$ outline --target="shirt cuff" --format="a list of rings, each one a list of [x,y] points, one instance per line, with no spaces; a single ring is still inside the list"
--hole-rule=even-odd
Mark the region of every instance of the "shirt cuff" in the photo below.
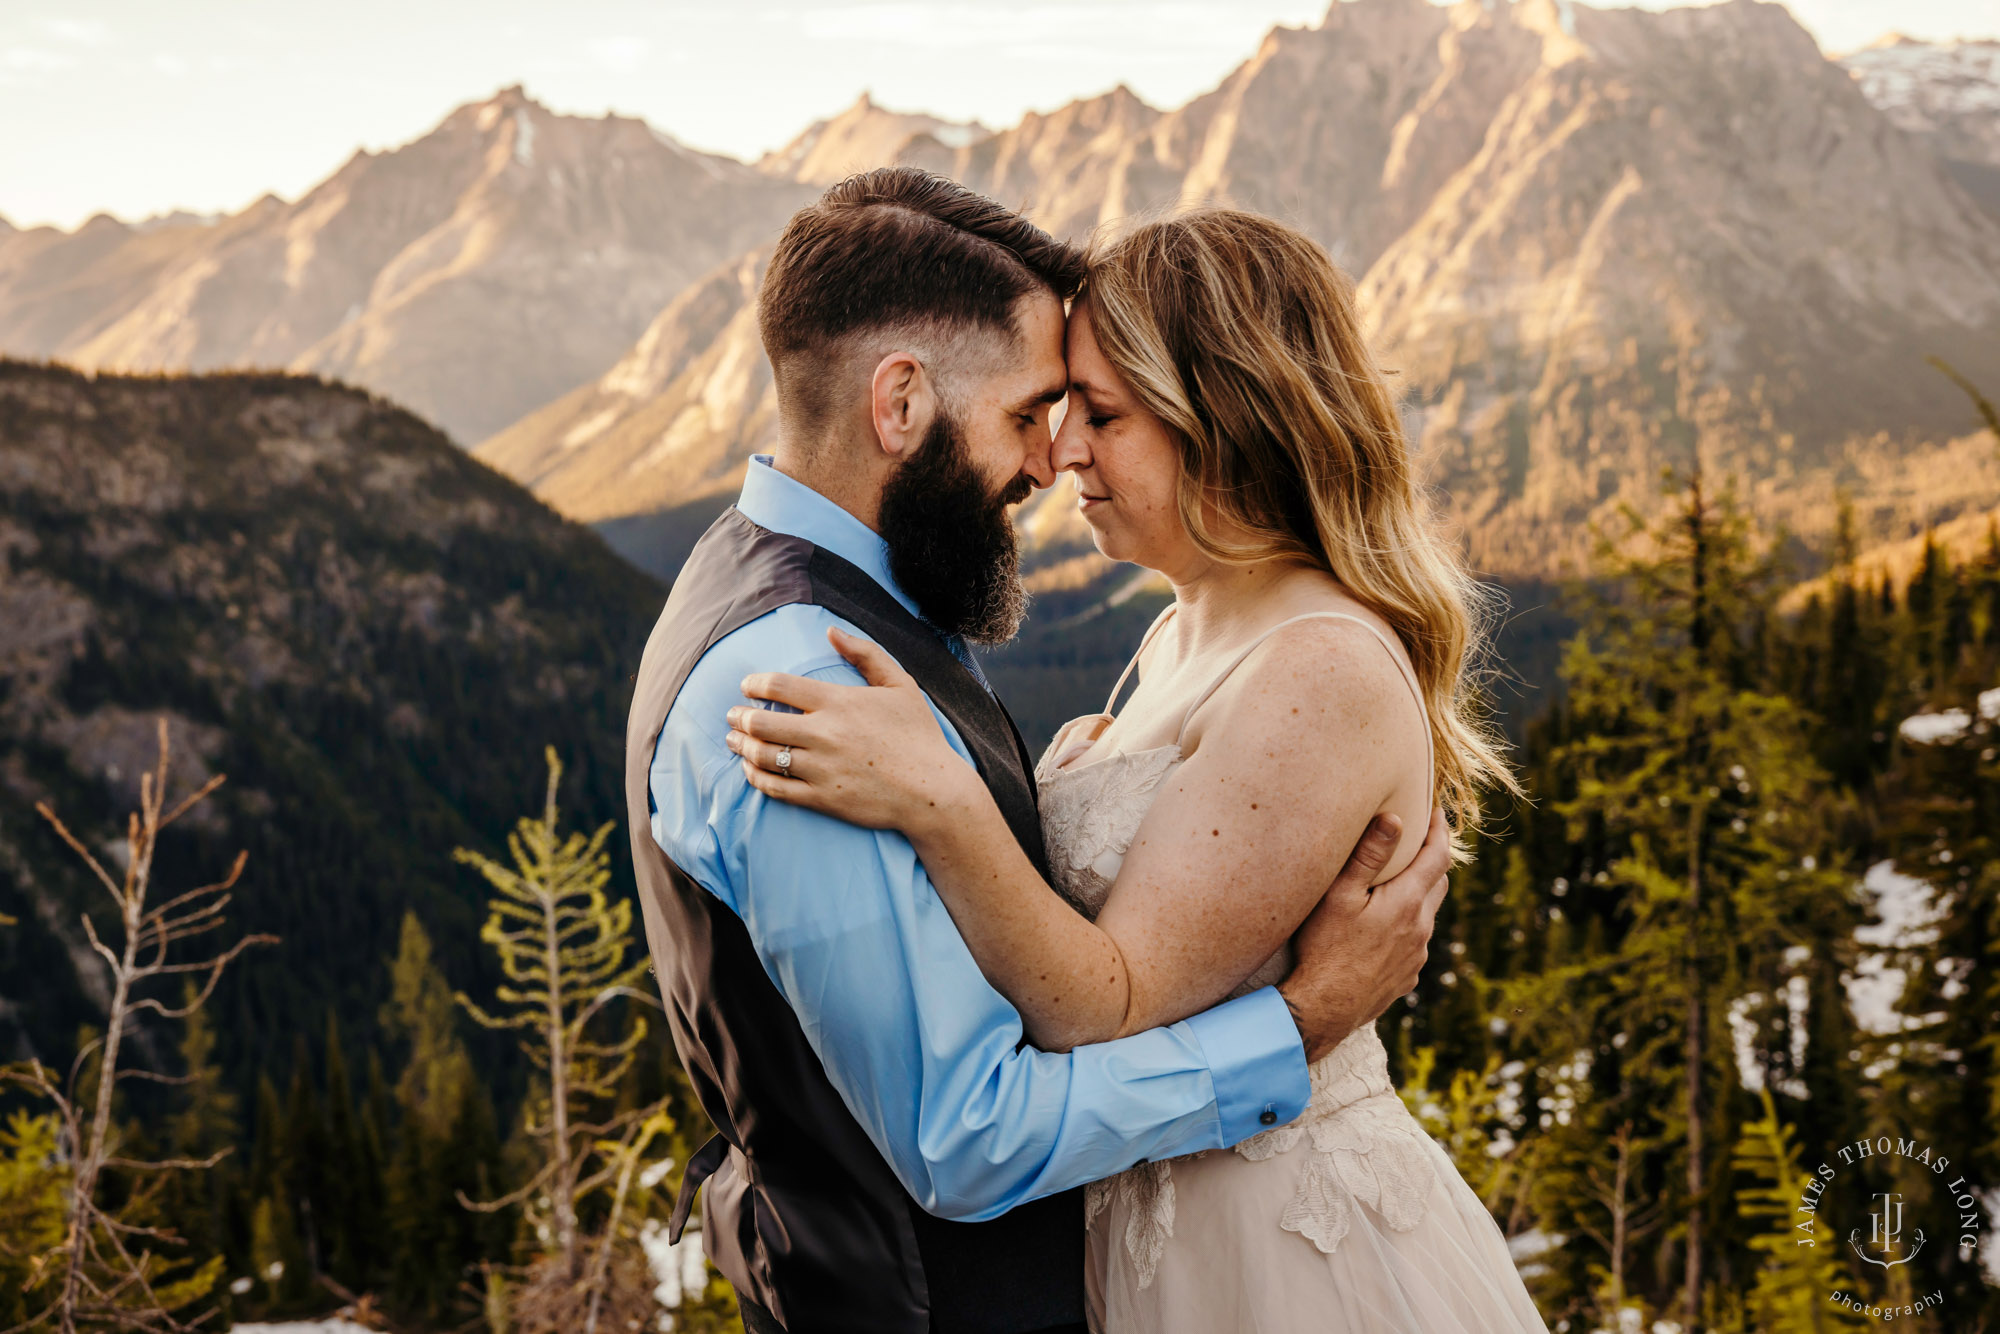
[[[1273,1127],[1291,1122],[1303,1112],[1310,1098],[1310,1083],[1302,1042],[1288,1008],[1275,987],[1269,986],[1183,1020],[1195,1037],[1211,1070],[1223,1148]]]

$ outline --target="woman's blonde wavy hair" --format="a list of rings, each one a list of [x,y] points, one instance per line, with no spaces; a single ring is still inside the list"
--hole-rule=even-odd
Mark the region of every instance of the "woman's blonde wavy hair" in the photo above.
[[[1521,791],[1479,698],[1472,670],[1487,648],[1485,621],[1494,597],[1472,578],[1417,481],[1395,398],[1363,337],[1350,279],[1317,243],[1275,220],[1239,210],[1206,208],[1143,224],[1092,249],[1079,304],[1088,307],[1097,344],[1146,408],[1166,425],[1181,449],[1178,508],[1192,540],[1209,558],[1233,565],[1291,558],[1327,571],[1395,630],[1408,652],[1423,694],[1435,744],[1437,792],[1461,834],[1479,826],[1481,788]]]

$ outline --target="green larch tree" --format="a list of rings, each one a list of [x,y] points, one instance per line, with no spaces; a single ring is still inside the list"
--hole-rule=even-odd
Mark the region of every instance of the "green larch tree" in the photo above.
[[[519,1032],[522,1048],[540,1075],[526,1111],[526,1132],[539,1147],[539,1166],[524,1185],[494,1200],[468,1204],[485,1210],[522,1205],[528,1225],[546,1246],[546,1263],[534,1268],[531,1288],[510,1302],[517,1323],[594,1330],[602,1314],[601,1288],[623,1254],[629,1263],[643,1210],[633,1210],[628,1199],[642,1165],[635,1154],[673,1129],[665,1098],[639,1107],[620,1102],[649,1028],[632,1002],[657,1005],[657,999],[635,985],[647,974],[648,958],[633,934],[633,904],[608,897],[610,822],[589,833],[562,830],[557,797],[563,769],[553,747],[548,747],[548,781],[541,815],[523,818],[508,838],[508,863],[462,847],[455,857],[479,870],[495,892],[480,937],[495,950],[506,981],[496,990],[497,1014],[460,993],[457,1000],[484,1027]],[[606,1216],[595,1247],[584,1233],[585,1202],[601,1194]]]

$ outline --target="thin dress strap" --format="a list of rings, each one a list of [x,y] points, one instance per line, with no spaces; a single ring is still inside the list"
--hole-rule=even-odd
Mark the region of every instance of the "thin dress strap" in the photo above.
[[[1415,697],[1425,725],[1430,781],[1426,790],[1434,790],[1435,780],[1434,742],[1421,690],[1410,668],[1404,664],[1386,635],[1374,625],[1359,616],[1337,611],[1317,611],[1294,616],[1267,629],[1254,640],[1220,673],[1186,711],[1176,742],[1177,747],[1184,742],[1187,728],[1195,713],[1215,692],[1243,661],[1270,636],[1295,623],[1310,619],[1339,619],[1352,621],[1370,632],[1382,645]]]
[[[1103,711],[1104,716],[1111,717],[1119,694],[1135,668],[1140,658],[1158,631],[1177,610],[1178,602],[1171,602],[1155,620],[1143,637],[1140,645],[1114,686]]]

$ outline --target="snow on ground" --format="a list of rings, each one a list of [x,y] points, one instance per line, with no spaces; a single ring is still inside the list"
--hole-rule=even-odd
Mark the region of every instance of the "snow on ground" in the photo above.
[[[1546,1233],[1537,1228],[1516,1235],[1506,1240],[1510,1256],[1523,1278],[1533,1278],[1550,1271],[1546,1265],[1541,1258],[1561,1248],[1567,1239],[1565,1235],[1558,1233]]]
[[[1944,910],[1931,883],[1898,871],[1891,859],[1872,864],[1864,877],[1862,889],[1869,895],[1877,922],[1857,928],[1854,937],[1859,944],[1887,951],[1915,949],[1935,942]],[[1864,952],[1857,960],[1856,967],[1846,980],[1847,995],[1857,1025],[1874,1036],[1898,1033],[1923,1020],[1905,1017],[1898,1008],[1907,980],[1904,970],[1893,965],[1887,952]]]
[[[1971,724],[1971,717],[1963,708],[1952,708],[1942,712],[1914,715],[1903,720],[1899,725],[1898,730],[1903,739],[1912,743],[1928,745],[1955,740],[1966,733]]]
[[[707,1268],[699,1230],[691,1226],[684,1232],[679,1243],[668,1242],[666,1228],[656,1219],[649,1219],[642,1225],[640,1241],[656,1283],[654,1298],[667,1311],[677,1310],[687,1299],[700,1297],[707,1285]]]
[[[1956,741],[1973,726],[1973,715],[1963,708],[1954,707],[1940,712],[1917,714],[1905,719],[1899,724],[1898,731],[1902,738],[1910,743],[1927,745]],[[1983,691],[1977,696],[1976,711],[1978,718],[1987,722],[2000,721],[2000,687]]]

